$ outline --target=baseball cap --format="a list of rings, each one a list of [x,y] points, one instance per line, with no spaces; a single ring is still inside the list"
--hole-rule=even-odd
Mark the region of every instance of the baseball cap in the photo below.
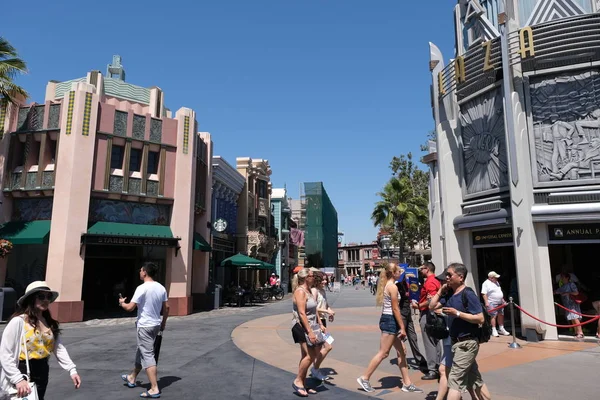
[[[496,271],[492,271],[488,273],[488,278],[500,278],[500,275],[495,272]]]

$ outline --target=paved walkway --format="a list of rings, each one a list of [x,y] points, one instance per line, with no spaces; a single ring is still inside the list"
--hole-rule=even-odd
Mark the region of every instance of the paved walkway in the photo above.
[[[489,343],[482,345],[478,358],[480,369],[493,394],[495,399],[506,400],[551,399],[597,399],[596,383],[600,358],[600,349],[596,343],[558,342],[527,343],[519,341],[523,348],[518,350],[508,348],[511,337],[493,338]],[[378,328],[379,308],[374,306],[374,297],[367,291],[345,288],[340,295],[331,295],[336,311],[336,321],[330,325],[329,331],[335,339],[334,348],[323,365],[333,377],[330,385],[356,393],[367,394],[358,388],[356,378],[362,374],[371,358],[378,350],[380,332]],[[238,347],[251,356],[268,364],[292,373],[296,373],[299,356],[298,346],[293,343],[290,331],[290,312],[279,315],[273,315],[249,321],[237,327],[232,334],[233,341]],[[392,398],[400,395],[405,398],[433,398],[437,387],[437,382],[421,381],[421,372],[412,370],[410,374],[414,383],[425,390],[425,395],[399,393],[400,385],[399,372],[393,350],[389,358],[382,363],[370,380],[376,391],[374,395],[381,398]]]

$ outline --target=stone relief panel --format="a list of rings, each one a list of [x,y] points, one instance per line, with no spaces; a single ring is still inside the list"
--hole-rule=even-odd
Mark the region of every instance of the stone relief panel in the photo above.
[[[508,185],[508,172],[504,125],[504,116],[502,96],[500,90],[496,89],[480,96],[466,103],[461,107],[460,120],[462,131],[463,154],[466,194],[471,195],[494,189],[499,189]]]
[[[533,136],[536,160],[536,173],[538,182],[565,182],[600,178],[600,74],[593,69],[579,74],[564,74],[530,80],[530,95],[532,112]]]

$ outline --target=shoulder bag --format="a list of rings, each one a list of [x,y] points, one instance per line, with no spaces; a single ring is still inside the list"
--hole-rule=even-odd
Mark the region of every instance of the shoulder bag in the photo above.
[[[22,341],[23,346],[26,358],[26,368],[27,370],[26,379],[29,385],[31,391],[30,394],[23,397],[18,396],[16,387],[8,390],[9,395],[11,400],[39,400],[36,384],[30,380],[31,373],[30,372],[29,360],[28,355],[28,351],[25,339],[25,328],[23,325],[23,331],[21,335]],[[20,353],[20,343],[18,352]]]

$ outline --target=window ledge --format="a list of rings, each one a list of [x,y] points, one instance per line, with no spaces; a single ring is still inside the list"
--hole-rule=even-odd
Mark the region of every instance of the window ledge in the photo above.
[[[22,166],[18,166],[14,168],[13,173],[22,173],[24,169],[24,167]]]
[[[32,165],[28,170],[28,172],[38,172],[39,168],[38,169],[38,165]]]
[[[53,163],[49,163],[51,164],[47,164],[44,170],[45,171],[54,171],[55,169],[55,164]]]
[[[138,171],[132,171],[134,172],[130,172],[129,176],[130,178],[134,178],[141,179],[142,177],[141,173]]]
[[[157,174],[147,174],[147,180],[155,181],[158,182],[159,180],[159,178]]]
[[[111,175],[116,176],[121,176],[122,178],[123,174],[123,170],[121,169],[111,169]]]

